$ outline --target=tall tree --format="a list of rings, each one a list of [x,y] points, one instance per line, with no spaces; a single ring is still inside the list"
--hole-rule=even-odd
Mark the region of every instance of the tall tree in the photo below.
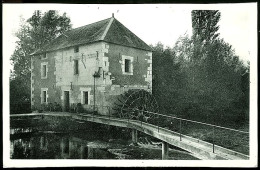
[[[193,37],[201,42],[206,41],[212,41],[216,39],[219,35],[220,34],[216,32],[219,30],[218,22],[220,21],[221,13],[217,10],[193,10],[191,14],[192,18]]]
[[[49,42],[66,31],[71,29],[70,18],[66,16],[66,12],[61,15],[56,11],[52,10],[48,11],[44,13],[38,10],[33,13],[33,15],[27,20],[21,19],[20,28],[15,34],[18,39],[16,42],[16,47],[11,57],[11,61],[13,66],[12,77],[10,80],[10,85],[15,92],[22,94],[18,94],[10,93],[10,99],[11,103],[18,103],[26,100],[27,102],[30,98],[30,69],[31,65],[30,60],[30,54],[36,50]],[[23,86],[23,91],[15,90],[13,88],[21,88],[21,82]]]
[[[221,13],[217,10],[193,10],[191,13],[192,23],[192,27],[193,33],[192,37],[194,44],[194,53],[192,59],[196,60],[195,61],[205,57],[206,52],[204,47],[205,47],[211,43],[218,38],[219,34],[220,33],[217,33],[219,29],[218,22],[220,21]]]

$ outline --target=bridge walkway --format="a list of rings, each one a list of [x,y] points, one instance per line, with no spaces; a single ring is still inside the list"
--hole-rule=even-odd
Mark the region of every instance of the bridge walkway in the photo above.
[[[147,123],[136,120],[122,119],[117,118],[108,116],[100,115],[74,113],[60,112],[55,112],[51,113],[37,113],[21,114],[11,115],[10,118],[28,117],[41,118],[44,116],[56,116],[69,117],[77,121],[92,122],[114,126],[129,128],[135,130],[142,132],[146,134],[154,137],[168,144],[178,147],[191,153],[196,157],[203,160],[248,160],[249,156],[217,145],[194,138],[160,127]]]

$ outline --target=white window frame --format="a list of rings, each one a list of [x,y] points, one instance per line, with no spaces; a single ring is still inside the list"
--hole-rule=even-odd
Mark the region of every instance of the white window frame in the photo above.
[[[48,96],[49,98],[48,93],[48,88],[41,88],[41,97],[40,95],[41,99],[41,104],[47,104],[48,102]],[[43,92],[46,91],[46,102],[44,102],[44,97]]]
[[[48,62],[45,62],[41,63],[41,79],[47,79],[48,71]],[[44,77],[43,71],[43,67],[46,66],[46,74]]]
[[[81,94],[81,104],[86,105],[90,105],[90,93],[91,89],[89,88],[80,88]],[[84,92],[88,92],[88,104],[85,104],[85,99]]]
[[[122,73],[125,75],[133,75],[133,62],[134,58],[130,56],[128,56],[122,55]],[[125,59],[130,60],[129,72],[125,72],[125,60],[127,60]]]
[[[89,101],[90,95],[89,93],[91,92],[87,91],[82,91],[82,104],[87,105],[89,105],[90,103],[90,99]],[[85,102],[85,96],[86,92],[87,92],[88,98],[87,104]]]

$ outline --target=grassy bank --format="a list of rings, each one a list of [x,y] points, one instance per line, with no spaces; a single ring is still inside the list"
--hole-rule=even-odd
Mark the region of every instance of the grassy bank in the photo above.
[[[179,133],[196,138],[199,140],[207,141],[207,142],[227,148],[241,153],[249,155],[249,133],[243,133],[221,128],[211,126],[197,123],[174,119],[168,119],[161,119],[158,124],[162,127],[166,128]],[[225,123],[226,127],[236,130],[247,132],[249,131],[249,127],[248,123],[240,124],[229,124]]]

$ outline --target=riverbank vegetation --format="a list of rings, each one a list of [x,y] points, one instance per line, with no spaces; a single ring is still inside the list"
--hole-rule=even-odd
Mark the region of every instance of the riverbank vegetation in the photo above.
[[[192,23],[193,33],[191,37],[184,35],[180,37],[173,47],[165,47],[160,43],[151,47],[155,50],[153,53],[153,92],[160,106],[161,113],[218,125],[236,128],[241,125],[248,125],[249,115],[249,62],[246,63],[240,60],[232,46],[220,38],[218,31],[219,27],[218,25],[221,15],[219,11],[192,11]]]

